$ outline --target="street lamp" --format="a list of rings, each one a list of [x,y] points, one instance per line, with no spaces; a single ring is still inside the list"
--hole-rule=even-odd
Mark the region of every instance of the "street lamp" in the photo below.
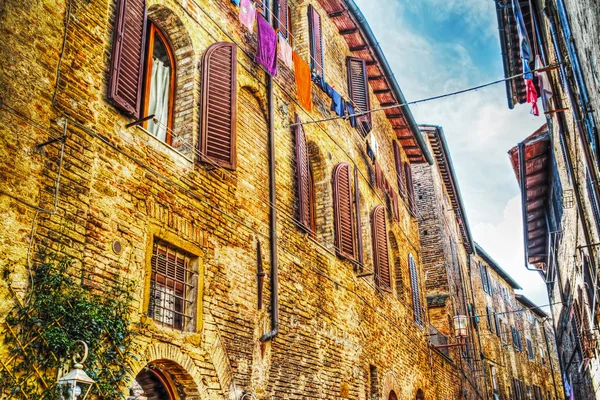
[[[468,323],[467,316],[465,315],[457,315],[453,317],[453,319],[455,332],[455,336],[458,338],[463,338],[468,337]]]
[[[87,344],[83,341],[76,341],[84,346],[84,354],[81,359],[77,359],[78,356],[73,356],[74,365],[72,370],[67,374],[58,380],[58,384],[62,387],[67,387],[67,389],[62,391],[62,400],[78,400],[83,392],[84,393],[80,400],[85,400],[89,392],[95,381],[89,377],[83,369],[83,363],[87,359],[88,353],[88,349]]]

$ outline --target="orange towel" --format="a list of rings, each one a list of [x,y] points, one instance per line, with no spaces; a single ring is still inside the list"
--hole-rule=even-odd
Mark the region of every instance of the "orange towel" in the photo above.
[[[296,83],[299,102],[301,106],[311,113],[312,109],[312,91],[311,72],[309,64],[305,62],[302,58],[298,56],[296,52],[293,52],[293,59]]]

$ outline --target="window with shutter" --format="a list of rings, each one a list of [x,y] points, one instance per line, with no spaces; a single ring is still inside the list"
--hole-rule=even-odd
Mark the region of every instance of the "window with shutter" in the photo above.
[[[390,271],[387,238],[387,230],[385,212],[385,207],[381,205],[377,205],[373,210],[371,214],[371,223],[375,277],[376,284],[380,287],[391,290],[390,277]]]
[[[498,316],[498,315],[495,311],[494,313],[494,320],[495,324],[496,332],[497,337],[501,338],[502,333],[501,330],[500,322]]]
[[[136,119],[140,117],[142,99],[143,59],[145,49],[146,31],[146,0],[118,0],[115,28],[113,35],[113,42],[109,78],[110,76],[108,99],[116,106],[129,115]]]
[[[370,104],[368,80],[366,69],[366,63],[363,59],[352,57],[347,57],[348,91],[349,95],[356,108],[356,112],[365,112],[370,111]],[[370,131],[371,121],[371,116],[369,113],[358,118],[359,121],[363,122],[367,133]]]
[[[298,206],[298,219],[302,227],[313,234],[315,230],[314,221],[314,188],[311,171],[308,147],[304,130],[302,125],[295,125],[294,130],[296,153],[297,192]],[[297,114],[294,122],[301,123],[300,119]]]
[[[490,307],[486,307],[486,313],[488,325],[488,327],[491,332],[494,332],[494,324],[492,320],[492,312]]]
[[[195,297],[194,293],[196,281],[196,273],[192,266],[193,257],[179,249],[161,240],[154,239],[151,263],[150,298],[148,308],[148,315],[160,324],[181,330],[191,330],[193,326],[193,320],[195,312]]]
[[[255,3],[257,8],[262,15],[266,18],[268,17],[268,12],[270,5],[270,0],[255,0]]]
[[[317,74],[323,77],[324,75],[324,53],[322,32],[321,25],[321,18],[320,16],[312,4],[309,4],[308,9],[309,32],[310,46],[310,54],[311,58],[310,63],[312,69],[317,72]]]
[[[420,287],[419,285],[418,272],[416,267],[416,263],[412,255],[413,254],[409,254],[409,271],[411,284],[412,296],[414,319],[417,324],[421,326],[423,325],[423,313],[421,303]]]
[[[283,37],[287,39],[290,44],[292,43],[292,36],[290,13],[290,8],[287,0],[278,0],[278,22],[279,32]]]
[[[352,203],[352,195],[350,183],[350,167],[348,163],[340,163],[334,168],[332,181],[333,185],[334,213],[335,241],[336,251],[338,255],[352,260],[356,260],[356,251]]]
[[[411,171],[411,168],[409,164],[405,162],[404,164],[404,168],[406,183],[408,202],[410,212],[414,214],[416,212],[415,203],[414,193],[414,189]]]
[[[202,58],[202,93],[200,138],[199,143],[201,153],[204,158],[225,168],[236,169],[236,134],[237,90],[237,47],[232,43],[222,42],[214,44],[207,49]]]
[[[397,182],[400,196],[401,195],[404,199],[406,195],[403,169],[401,155],[401,150],[398,142],[394,140],[393,143],[393,147],[395,162],[395,166],[397,178]]]

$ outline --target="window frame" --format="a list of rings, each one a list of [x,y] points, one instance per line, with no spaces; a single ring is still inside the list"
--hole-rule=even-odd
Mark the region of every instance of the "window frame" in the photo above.
[[[144,61],[144,76],[142,84],[142,107],[140,115],[146,118],[150,97],[149,95],[151,83],[152,67],[152,56],[157,34],[163,44],[167,52],[172,69],[169,85],[169,104],[168,119],[166,131],[165,143],[171,145],[173,128],[176,81],[177,67],[172,44],[164,32],[152,20],[148,18],[146,24],[147,24],[146,33],[146,47]],[[148,128],[148,121],[145,121],[141,124],[144,129]]]

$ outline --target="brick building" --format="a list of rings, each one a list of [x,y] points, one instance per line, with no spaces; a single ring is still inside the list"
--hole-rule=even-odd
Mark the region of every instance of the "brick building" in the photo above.
[[[600,61],[597,30],[600,20],[599,8],[589,2],[564,0],[528,2],[496,2],[506,77],[524,73],[524,65],[531,69],[547,65],[529,81],[521,78],[506,80],[509,107],[527,102],[527,94],[534,88],[541,98],[540,112],[544,113],[547,123],[508,152],[522,193],[525,248],[525,267],[534,270],[547,284],[551,314],[556,336],[562,375],[566,377],[565,394],[574,391],[575,398],[589,399],[598,398],[600,379],[597,357],[597,276],[600,217],[600,189],[597,183],[599,174],[598,132],[593,111],[600,100],[598,96],[598,76],[595,65]],[[532,55],[527,57],[527,47]],[[525,44],[524,54],[520,45]]]
[[[133,280],[132,323],[144,322],[137,335],[139,353],[128,362],[132,385],[121,389],[132,398],[243,398],[286,398],[419,399],[482,398],[470,374],[459,373],[458,360],[431,349],[426,287],[411,169],[434,160],[407,106],[356,118],[316,122],[334,115],[325,81],[357,110],[403,103],[404,97],[368,25],[352,0],[289,1],[266,2],[261,11],[297,53],[295,72],[280,61],[274,78],[254,61],[258,34],[239,21],[240,8],[229,1],[171,0],[51,0],[44,2],[7,1],[0,6],[0,25],[7,34],[0,48],[7,61],[0,72],[0,172],[0,250],[3,265],[11,265],[0,286],[0,321],[5,327],[7,311],[28,295],[28,266],[43,262],[43,253],[68,257],[84,289],[101,293],[117,279]],[[466,270],[463,224],[452,243],[460,260],[452,273]],[[316,83],[297,85],[297,75],[308,69],[311,65]],[[18,373],[11,387],[1,388],[19,399]],[[468,295],[460,283],[448,280],[446,291],[460,287]],[[463,313],[468,300],[452,304]],[[1,357],[11,350],[3,345]]]

